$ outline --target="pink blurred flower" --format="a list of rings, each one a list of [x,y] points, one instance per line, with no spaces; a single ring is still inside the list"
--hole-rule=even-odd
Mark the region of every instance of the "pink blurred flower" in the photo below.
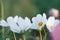
[[[59,10],[58,10],[54,8],[52,8],[51,10],[50,8],[49,15],[56,17],[60,16],[59,15]]]
[[[54,31],[51,32],[52,38],[52,40],[60,40],[60,21],[59,24],[57,26],[54,30]]]

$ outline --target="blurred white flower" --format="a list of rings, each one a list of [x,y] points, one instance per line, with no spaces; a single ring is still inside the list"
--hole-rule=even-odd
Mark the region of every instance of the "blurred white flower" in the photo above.
[[[20,33],[21,30],[25,30],[26,31],[30,28],[31,22],[29,18],[27,17],[26,16],[24,20],[22,17],[17,18],[19,17],[17,16],[13,17],[15,18],[11,17],[8,17],[7,19],[7,23],[5,20],[1,20],[0,23],[1,26],[7,26],[5,27],[10,26],[11,31],[18,33]]]
[[[19,17],[18,22],[18,24],[21,30],[25,30],[26,31],[30,28],[31,22],[29,18],[27,17],[26,16],[24,20],[22,17]]]
[[[2,19],[0,22],[0,26],[8,27],[9,25],[6,21]],[[18,20],[18,16],[15,16],[13,21],[14,21],[16,24]]]
[[[20,28],[14,20],[14,18],[13,17],[9,17],[8,16],[7,21],[10,27],[11,31],[18,33],[20,33]]]
[[[49,17],[46,23],[46,26],[47,28],[50,32],[53,31],[53,30],[57,25],[59,22],[59,20],[57,19],[54,18],[56,17]]]
[[[59,15],[59,10],[58,10],[54,8],[53,8],[49,11],[49,15],[56,17],[60,16]]]
[[[45,13],[43,13],[43,17],[41,14],[37,14],[37,16],[32,18],[32,24],[31,28],[34,29],[41,29],[41,28],[45,26],[43,25],[45,25],[47,20],[46,17]]]
[[[1,20],[0,22],[0,26],[4,26],[5,27],[9,26],[7,22],[5,20]]]
[[[12,31],[18,33],[20,33],[20,28],[17,24],[18,18],[18,16],[13,17],[15,18],[11,17],[9,17],[8,16],[7,21],[3,20],[0,21],[0,26],[8,27],[9,26],[11,30]]]

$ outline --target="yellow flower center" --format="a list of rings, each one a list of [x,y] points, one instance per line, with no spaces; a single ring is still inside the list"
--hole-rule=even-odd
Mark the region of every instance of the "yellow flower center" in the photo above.
[[[38,26],[42,26],[43,24],[43,22],[39,22],[38,25]]]

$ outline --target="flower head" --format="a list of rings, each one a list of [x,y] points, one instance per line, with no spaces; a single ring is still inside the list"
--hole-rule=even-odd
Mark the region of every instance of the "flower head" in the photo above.
[[[14,18],[13,17],[9,17],[8,16],[7,21],[10,27],[11,31],[18,33],[20,33],[20,28],[14,20]]]
[[[59,10],[58,10],[54,8],[52,8],[49,12],[49,14],[55,17],[58,17],[59,15]]]
[[[0,22],[0,26],[4,26],[5,27],[9,26],[8,22],[6,22],[6,21],[2,19]],[[18,16],[13,17],[15,18],[12,17],[14,22],[17,23],[18,19]],[[9,18],[9,17],[8,16],[8,18]]]
[[[44,13],[43,16],[41,14],[37,14],[37,16],[32,18],[32,26],[34,26],[30,28],[37,29],[41,29],[43,26],[44,28],[44,26],[46,22],[45,23],[46,19],[46,15]]]
[[[56,17],[49,17],[46,23],[46,26],[47,28],[50,32],[53,31],[53,30],[59,22],[59,20],[57,19],[54,18]]]
[[[20,28],[17,24],[18,18],[18,16],[15,16],[14,18],[10,16],[10,17],[7,18],[7,21],[3,20],[0,21],[0,26],[8,27],[9,26],[12,32],[20,33]]]
[[[23,30],[27,31],[30,27],[29,27],[31,24],[30,19],[27,17],[26,16],[24,20],[22,17],[19,17],[18,22],[18,24],[22,31]]]

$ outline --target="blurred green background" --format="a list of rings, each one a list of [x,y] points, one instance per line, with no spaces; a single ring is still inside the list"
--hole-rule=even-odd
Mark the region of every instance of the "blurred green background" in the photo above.
[[[60,0],[2,0],[4,7],[4,14],[6,15],[4,15],[6,19],[8,16],[15,16],[16,15],[24,17],[27,16],[30,18],[31,18],[37,14],[38,12],[38,14],[41,13],[41,14],[45,12],[48,16],[48,13],[49,9],[54,8],[58,8],[56,9],[60,10],[60,6],[59,3],[60,5]],[[0,19],[1,17],[1,0],[0,2]]]
[[[58,9],[59,11],[60,9],[60,0],[2,0],[3,5],[4,9],[4,19],[5,19],[10,16],[14,16],[18,15],[19,16],[26,17],[26,16],[30,18],[30,19],[34,16],[36,16],[36,14],[40,14],[44,13],[48,14],[46,15],[49,16],[48,13],[49,9],[54,8]],[[11,37],[12,33],[10,35],[10,30],[9,32],[8,28],[5,28],[5,38],[10,37]],[[0,1],[0,19],[2,19],[2,9],[1,0]],[[2,30],[1,32],[2,28],[0,27],[0,40],[4,39],[2,37],[1,39],[2,35]],[[11,36],[6,36],[9,35]],[[7,30],[8,30],[8,31],[7,32]]]

